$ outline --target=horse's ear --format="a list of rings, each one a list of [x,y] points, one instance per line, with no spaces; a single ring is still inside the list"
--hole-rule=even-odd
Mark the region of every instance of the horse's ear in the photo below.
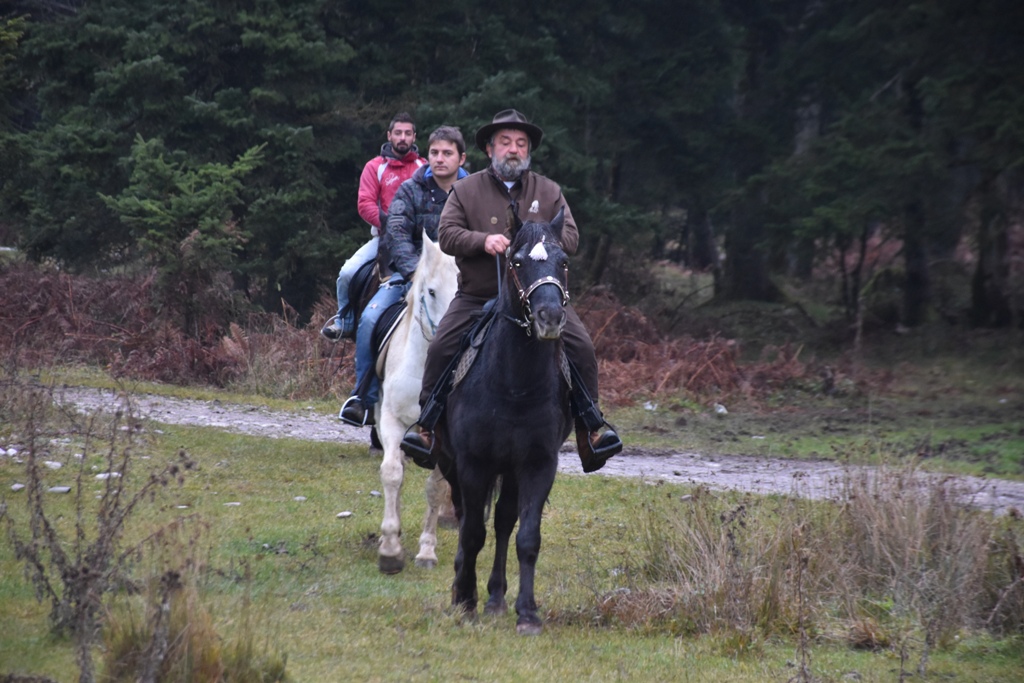
[[[556,238],[561,242],[564,223],[564,207],[561,207],[558,212],[549,225]]]
[[[423,234],[423,254],[430,252],[432,255],[436,253],[440,253],[440,249],[439,245],[435,240],[431,239],[429,235]]]

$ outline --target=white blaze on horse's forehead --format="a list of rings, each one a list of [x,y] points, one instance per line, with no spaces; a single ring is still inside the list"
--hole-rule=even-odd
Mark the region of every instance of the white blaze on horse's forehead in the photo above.
[[[545,238],[542,237],[541,241],[536,244],[529,253],[529,257],[533,260],[538,261],[542,261],[547,260],[548,254],[544,244]]]

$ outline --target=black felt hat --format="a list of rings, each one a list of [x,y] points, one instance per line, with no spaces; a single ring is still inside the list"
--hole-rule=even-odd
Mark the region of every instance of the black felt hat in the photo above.
[[[531,151],[540,145],[543,135],[542,129],[535,125],[530,123],[524,115],[515,109],[507,109],[496,114],[491,123],[483,126],[476,132],[476,144],[480,150],[486,152],[486,147],[495,132],[504,129],[514,129],[524,131],[529,137],[531,144]]]

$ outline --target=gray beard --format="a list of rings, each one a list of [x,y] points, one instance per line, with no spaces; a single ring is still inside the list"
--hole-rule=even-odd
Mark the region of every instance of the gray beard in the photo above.
[[[518,164],[514,166],[506,161],[499,161],[496,157],[492,158],[492,167],[501,180],[512,182],[518,181],[524,171],[528,170],[530,166],[530,156],[518,158]]]

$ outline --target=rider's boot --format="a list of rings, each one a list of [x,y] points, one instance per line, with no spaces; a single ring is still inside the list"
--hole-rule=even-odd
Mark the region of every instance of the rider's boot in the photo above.
[[[405,434],[400,445],[401,451],[417,465],[429,469],[434,469],[435,461],[432,455],[434,436],[432,431],[415,423]]]
[[[576,418],[575,427],[578,451],[583,471],[589,473],[599,470],[604,466],[608,459],[621,452],[623,445],[621,440],[612,426],[605,421],[599,429],[590,430],[582,418]]]
[[[601,469],[608,459],[622,451],[623,444],[614,427],[605,420],[593,397],[589,393],[576,367],[570,361],[569,368],[573,380],[571,394],[571,404],[575,419],[575,427],[578,451],[584,473],[589,473]]]
[[[324,337],[332,341],[337,341],[344,338],[351,339],[355,338],[355,323],[353,314],[350,311],[345,314],[332,316],[322,328],[320,332]]]
[[[348,424],[359,427],[376,424],[373,414],[363,403],[361,399],[358,395],[352,395],[346,400],[341,409],[339,415],[339,419]]]

